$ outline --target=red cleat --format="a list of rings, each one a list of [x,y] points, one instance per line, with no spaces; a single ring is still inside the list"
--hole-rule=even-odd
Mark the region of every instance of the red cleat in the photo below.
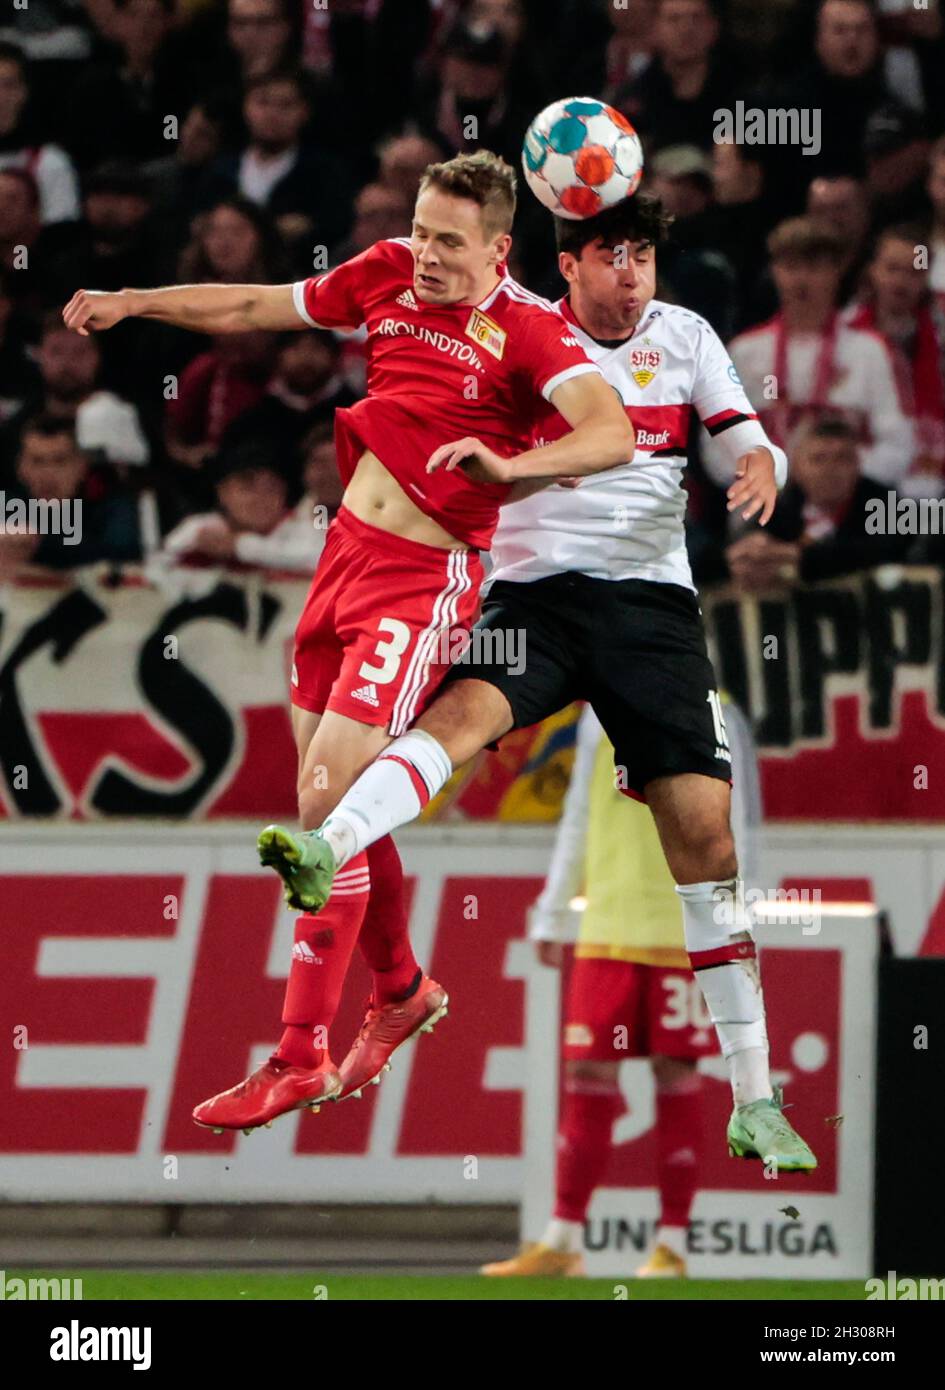
[[[308,1108],[317,1113],[322,1102],[340,1099],[341,1078],[333,1063],[327,1057],[316,1070],[289,1065],[271,1059],[244,1081],[198,1105],[193,1112],[193,1120],[200,1125],[221,1133],[224,1129],[242,1129],[246,1135],[259,1126],[269,1126],[274,1118],[291,1111]]]
[[[339,1068],[342,1086],[339,1098],[358,1097],[366,1084],[378,1084],[381,1072],[390,1068],[390,1058],[395,1049],[419,1032],[430,1032],[437,1021],[448,1012],[448,995],[441,985],[424,975],[417,990],[409,999],[376,1007],[371,1000],[361,1030]]]

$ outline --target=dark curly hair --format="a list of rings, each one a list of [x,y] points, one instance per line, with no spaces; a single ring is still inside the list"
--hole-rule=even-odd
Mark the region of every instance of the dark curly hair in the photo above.
[[[649,241],[658,246],[665,241],[673,218],[664,208],[660,199],[654,195],[642,193],[627,198],[593,217],[581,219],[554,218],[555,238],[558,252],[570,252],[579,259],[584,248],[600,239],[606,245],[628,242]]]

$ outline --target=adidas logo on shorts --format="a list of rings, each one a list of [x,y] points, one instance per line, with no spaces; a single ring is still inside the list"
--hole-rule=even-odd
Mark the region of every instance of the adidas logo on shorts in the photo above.
[[[323,958],[317,956],[313,951],[310,945],[304,941],[299,941],[294,944],[291,952],[291,958],[303,963],[314,964],[323,964]]]
[[[351,698],[360,700],[374,707],[379,707],[380,702],[377,693],[376,685],[371,683],[351,692]]]
[[[412,290],[408,289],[398,296],[394,302],[400,305],[416,311],[419,307]]]

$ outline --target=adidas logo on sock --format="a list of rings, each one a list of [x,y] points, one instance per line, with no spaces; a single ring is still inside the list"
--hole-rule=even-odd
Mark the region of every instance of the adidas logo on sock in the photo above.
[[[360,700],[375,707],[379,707],[380,702],[377,693],[376,685],[371,683],[351,692],[351,698]]]
[[[398,296],[395,301],[398,305],[412,309],[416,311],[419,307],[412,290],[408,289]]]
[[[322,958],[316,955],[309,944],[304,941],[299,941],[294,944],[291,953],[291,958],[303,963],[316,964],[320,964],[324,963]]]

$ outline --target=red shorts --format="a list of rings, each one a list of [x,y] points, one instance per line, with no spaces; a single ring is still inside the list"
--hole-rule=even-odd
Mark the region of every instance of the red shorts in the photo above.
[[[291,689],[292,704],[318,714],[330,709],[360,722],[387,728],[393,736],[403,732],[429,702],[456,652],[455,634],[469,630],[477,615],[483,571],[477,552],[451,551],[417,543],[370,526],[342,507],[331,526],[296,630]]]
[[[687,969],[647,965],[615,959],[578,957],[574,960],[568,984],[562,1054],[567,1060],[614,1061],[659,1055],[693,1060],[717,1051],[716,1037],[695,976]]]

